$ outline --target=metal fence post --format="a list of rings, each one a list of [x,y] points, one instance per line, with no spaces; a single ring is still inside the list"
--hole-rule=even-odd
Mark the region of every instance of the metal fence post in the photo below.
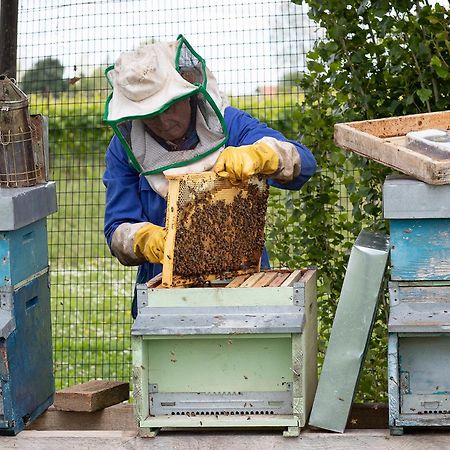
[[[11,78],[16,78],[17,43],[18,4],[18,0],[0,0],[0,74],[4,74]]]

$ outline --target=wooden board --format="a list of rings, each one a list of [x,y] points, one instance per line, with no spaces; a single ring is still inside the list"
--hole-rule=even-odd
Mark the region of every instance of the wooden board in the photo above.
[[[444,130],[450,130],[450,111],[436,112],[381,119],[335,124],[334,137],[336,145],[395,169],[430,184],[450,184],[450,157],[432,153],[425,149],[421,151],[406,147],[406,133],[413,131],[418,131],[432,128]]]
[[[161,287],[169,287],[201,285],[208,281],[232,278],[236,276],[258,272],[264,243],[264,229],[268,195],[268,186],[264,177],[252,177],[246,182],[235,185],[211,172],[173,177],[169,177],[169,190],[167,203],[166,220],[167,237],[165,247]]]
[[[57,391],[54,397],[54,405],[55,409],[66,411],[81,411],[90,412],[99,410],[129,399],[129,383],[124,382],[101,380],[92,380],[85,383],[76,385]]]

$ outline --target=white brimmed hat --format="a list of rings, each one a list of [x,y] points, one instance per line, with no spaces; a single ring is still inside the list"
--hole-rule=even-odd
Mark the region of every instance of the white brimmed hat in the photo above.
[[[180,98],[187,97],[197,90],[197,86],[184,79],[177,70],[175,65],[178,42],[161,42],[143,46],[135,50],[121,54],[114,65],[107,69],[106,74],[113,88],[113,92],[106,105],[105,118],[106,122],[112,122],[139,117],[152,115],[160,113]]]

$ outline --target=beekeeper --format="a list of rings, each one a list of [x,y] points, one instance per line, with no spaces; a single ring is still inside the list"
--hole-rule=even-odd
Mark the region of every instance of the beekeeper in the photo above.
[[[166,197],[168,190],[167,174],[196,173],[212,170],[236,183],[254,174],[267,174],[269,184],[283,189],[298,190],[316,170],[315,159],[308,149],[297,142],[287,140],[282,134],[268,127],[245,112],[230,106],[219,90],[215,79],[203,60],[181,34],[176,41],[155,43],[121,54],[114,65],[105,71],[113,90],[106,102],[104,118],[115,132],[106,152],[106,169],[102,180],[106,187],[105,236],[112,253],[124,265],[139,265],[137,283],[143,283],[160,273],[164,250]],[[264,251],[261,267],[268,267],[268,257]],[[136,301],[131,312],[136,316]]]

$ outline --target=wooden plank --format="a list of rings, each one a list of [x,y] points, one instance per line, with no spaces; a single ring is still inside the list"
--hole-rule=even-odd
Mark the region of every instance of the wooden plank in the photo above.
[[[134,405],[126,403],[121,403],[94,412],[72,411],[61,411],[52,406],[44,413],[35,420],[27,429],[43,431],[70,430],[134,430],[136,426],[134,415]]]
[[[2,448],[29,450],[45,450],[62,448],[75,449],[98,449],[103,448],[114,449],[140,450],[147,448],[158,450],[193,448],[197,450],[224,449],[278,449],[291,450],[305,447],[309,450],[331,450],[344,449],[348,450],[373,449],[399,450],[424,448],[433,449],[441,449],[450,448],[450,434],[446,432],[433,432],[429,430],[418,430],[400,437],[390,436],[389,431],[384,429],[348,430],[342,434],[323,432],[318,432],[307,429],[303,430],[298,438],[287,439],[283,437],[280,430],[251,430],[246,428],[237,431],[215,432],[184,431],[180,433],[163,431],[154,439],[144,439],[138,435],[135,430],[125,431],[45,431],[37,432],[33,430],[21,432],[18,436],[1,436]]]
[[[162,273],[160,273],[147,282],[147,288],[155,288],[159,285],[161,284],[162,277]]]
[[[364,121],[352,122],[351,126],[359,130],[381,138],[394,137],[404,135],[411,131],[418,131],[432,128],[443,129],[450,129],[450,111],[440,111],[440,112],[416,114],[386,118],[369,120]]]
[[[54,408],[65,411],[82,411],[89,412],[96,411],[129,399],[129,383],[125,382],[102,380],[92,380],[85,383],[76,385],[57,391],[54,398]]]
[[[242,275],[234,278],[230,283],[225,286],[227,288],[235,288],[240,286],[246,279],[250,277],[250,275]]]
[[[391,255],[392,270],[391,275],[391,280],[406,281],[423,280],[436,281],[441,280],[450,281],[450,219],[399,219],[390,221]]]
[[[254,287],[265,287],[269,285],[276,277],[278,272],[274,271],[269,271],[264,273],[264,276],[259,279],[253,286]]]
[[[28,430],[46,431],[71,430],[75,431],[80,430],[88,431],[99,430],[124,431],[137,429],[134,417],[134,406],[131,404],[118,404],[99,411],[93,412],[80,412],[60,411],[51,406],[51,407],[28,426]],[[353,403],[346,429],[387,429],[388,425],[388,413],[389,409],[387,403]]]
[[[281,285],[281,287],[287,287],[292,286],[294,282],[298,281],[301,277],[303,273],[304,272],[300,269],[296,269],[298,270],[294,270],[290,275]]]
[[[278,287],[290,276],[291,272],[292,271],[287,271],[289,272],[278,272],[277,275],[274,280],[270,283],[268,287]]]
[[[242,283],[240,287],[245,288],[255,287],[255,283],[261,279],[265,274],[264,272],[259,272],[252,275],[246,280]]]

